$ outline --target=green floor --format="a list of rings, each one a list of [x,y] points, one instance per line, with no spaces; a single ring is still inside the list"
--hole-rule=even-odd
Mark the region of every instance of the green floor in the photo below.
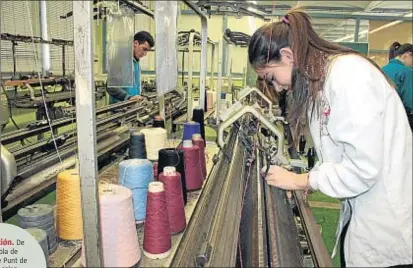
[[[338,222],[339,210],[335,209],[319,208],[313,208],[312,211],[317,223],[321,225],[322,231],[322,236],[330,255],[332,251],[335,243],[335,235],[337,223]],[[34,116],[33,112],[23,111],[17,111],[17,109],[13,115],[15,120],[19,127],[26,125],[34,120]],[[312,194],[309,198],[310,201],[314,201],[332,203],[338,203],[338,200],[328,197],[318,192]],[[38,203],[45,203],[55,205],[56,192],[52,192],[37,202]],[[209,141],[216,141],[216,132],[212,129],[206,126],[205,132],[206,140]],[[6,127],[4,132],[11,131],[16,129],[11,122],[6,126]],[[333,260],[334,267],[339,267],[339,256],[336,256]],[[17,224],[16,216],[7,221],[6,223]],[[67,127],[66,131],[71,129],[71,127]],[[181,134],[178,131],[175,136]]]

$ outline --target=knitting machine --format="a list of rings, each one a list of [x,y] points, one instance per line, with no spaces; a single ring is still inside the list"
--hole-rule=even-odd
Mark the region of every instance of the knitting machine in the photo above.
[[[32,203],[54,189],[56,176],[60,170],[74,167],[76,163],[76,149],[77,133],[75,125],[75,111],[73,111],[65,117],[53,120],[42,120],[33,122],[18,130],[2,134],[1,144],[1,154],[2,168],[0,189],[2,204],[3,219],[6,220],[15,214],[19,208]],[[140,126],[150,124],[154,116],[159,114],[159,106],[157,94],[147,94],[145,101],[131,101],[118,103],[97,109],[96,114],[96,128],[99,169],[104,167],[124,156],[124,152],[127,148],[129,141],[129,135],[128,126]],[[174,119],[186,112],[186,104],[178,93],[174,91],[167,94],[165,98],[166,117]],[[35,140],[40,134],[44,134],[44,138]],[[52,131],[54,135],[50,136]]]
[[[331,267],[332,263],[321,237],[320,230],[313,217],[310,208],[299,191],[291,193],[268,185],[261,175],[261,169],[269,165],[279,165],[299,173],[305,171],[307,165],[291,144],[288,123],[281,117],[274,116],[274,109],[269,100],[258,91],[250,88],[245,90],[237,101],[219,118],[218,141],[221,150],[214,158],[214,166],[205,185],[184,235],[169,267],[318,267]]]

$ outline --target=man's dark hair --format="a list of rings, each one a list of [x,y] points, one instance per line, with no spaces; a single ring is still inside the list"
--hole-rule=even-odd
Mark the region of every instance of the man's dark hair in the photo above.
[[[155,43],[153,38],[152,36],[149,32],[145,31],[139,31],[141,32],[137,32],[134,36],[134,40],[137,41],[138,41],[139,44],[142,44],[146,42],[144,41],[148,42],[148,43],[150,47],[154,47]]]

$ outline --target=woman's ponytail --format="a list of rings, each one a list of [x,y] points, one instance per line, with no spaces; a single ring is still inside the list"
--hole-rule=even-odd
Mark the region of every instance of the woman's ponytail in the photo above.
[[[391,47],[390,45],[389,54],[389,60],[391,60],[397,56],[397,51],[400,47],[401,45],[400,43],[396,41],[397,42],[392,43]]]

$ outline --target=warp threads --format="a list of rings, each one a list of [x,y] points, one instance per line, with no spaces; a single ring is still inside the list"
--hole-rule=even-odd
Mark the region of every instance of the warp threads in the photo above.
[[[191,140],[193,134],[201,134],[200,129],[200,124],[196,122],[186,122],[185,124],[184,122],[183,139],[184,140]]]
[[[146,147],[145,138],[144,134],[143,134],[139,132],[132,132],[130,136],[129,158],[130,159],[146,159],[147,157]]]
[[[54,220],[53,207],[47,204],[34,204],[25,207],[19,210],[17,214],[18,214],[19,226],[24,229],[32,227],[41,229],[45,231],[47,235],[48,254],[51,254],[56,251],[58,245],[56,235]]]
[[[164,168],[168,166],[172,166],[175,167],[177,172],[181,175],[181,179],[182,191],[184,203],[186,206],[187,202],[187,194],[186,181],[184,161],[184,151],[180,149],[171,148],[167,148],[159,151],[158,174],[162,172]]]
[[[204,180],[208,177],[207,176],[206,162],[205,153],[205,146],[204,141],[201,136],[200,134],[194,134],[192,140],[193,144],[199,147],[199,152],[200,162],[202,174],[203,181]]]
[[[199,153],[199,147],[192,144],[192,140],[184,140],[183,144],[184,156],[185,169],[186,183],[186,187],[188,191],[199,190],[202,186],[203,181]]]
[[[132,191],[132,196],[135,219],[138,223],[145,220],[146,207],[147,193],[149,183],[153,180],[153,169],[152,164],[149,160],[143,159],[131,159],[120,162],[118,172],[118,183]]]
[[[175,167],[165,167],[163,172],[159,174],[159,180],[164,184],[168,215],[170,228],[172,234],[180,233],[185,229],[186,225],[186,220],[185,215],[184,204],[182,194],[181,178],[179,173],[177,173]]]
[[[63,240],[81,240],[83,237],[83,231],[82,220],[78,220],[82,218],[81,200],[80,177],[78,171],[74,169],[70,169],[59,173],[57,177],[56,190],[56,203],[57,207],[56,214],[56,231],[59,238]]]
[[[146,148],[147,154],[147,159],[148,159],[152,161],[158,161],[158,151],[162,149],[167,147],[167,133],[165,129],[161,128],[147,128],[140,131],[145,135]]]
[[[48,267],[48,252],[47,235],[45,231],[39,228],[27,228],[26,230],[31,236],[35,238],[35,239],[40,245],[46,259],[46,263]]]
[[[205,133],[204,116],[204,110],[200,108],[197,108],[193,109],[193,116],[192,120],[200,124],[200,133],[204,143],[204,147],[206,145],[205,141],[206,141],[205,137]]]
[[[305,136],[303,135],[300,136],[299,147],[299,152],[300,154],[304,154],[305,147],[306,143]]]
[[[155,116],[155,119],[154,117],[152,127],[157,128],[165,128],[165,124],[163,119],[159,116]]]
[[[167,208],[164,186],[162,182],[152,182],[149,184],[147,205],[147,216],[144,231],[143,251],[146,256],[151,259],[161,259],[166,257],[170,254],[171,246],[171,236],[170,232]]]
[[[103,256],[103,267],[132,267],[138,263],[141,258],[141,254],[135,222],[132,204],[132,192],[123,186],[111,184],[99,184],[99,198],[101,229],[101,241]],[[82,244],[82,264],[85,268],[85,258],[84,247]]]

